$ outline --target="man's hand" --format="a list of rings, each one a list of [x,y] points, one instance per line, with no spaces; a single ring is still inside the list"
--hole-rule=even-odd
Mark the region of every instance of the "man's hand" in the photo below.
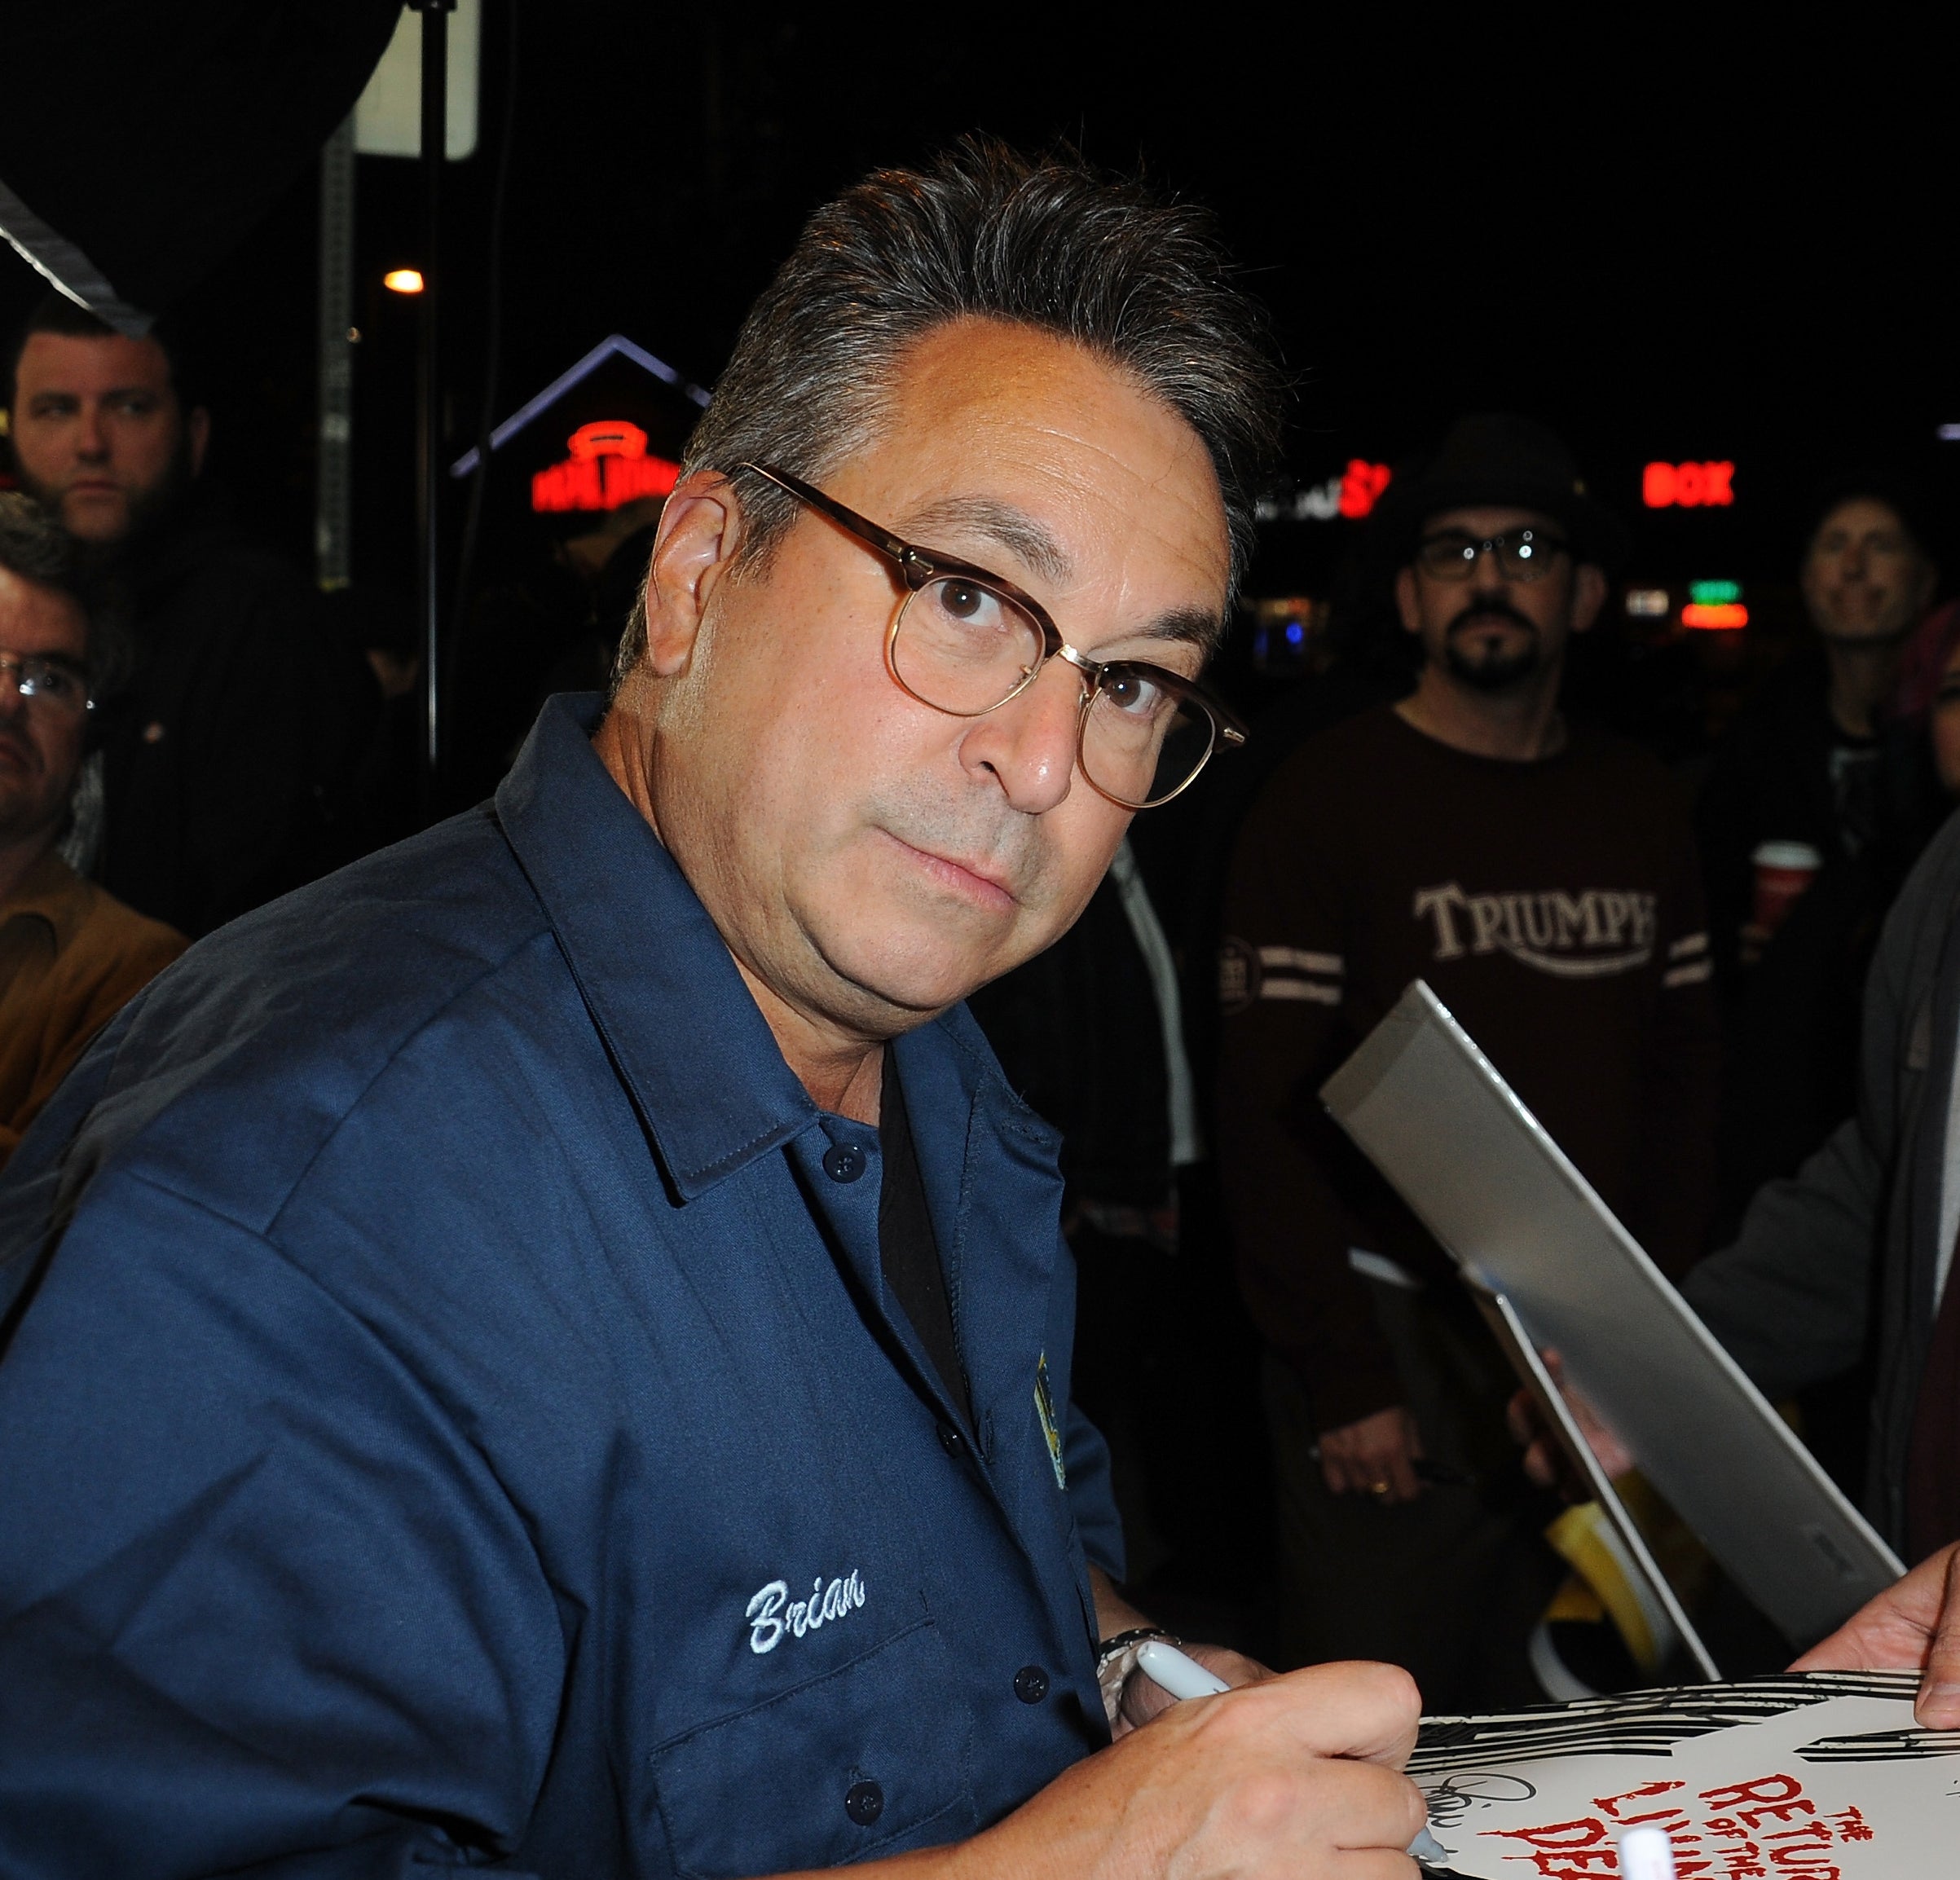
[[[1118,1740],[1155,1717],[1177,1701],[1139,1669],[1132,1668],[1125,1678],[1110,1718],[1112,1736]],[[1152,1620],[1127,1601],[1103,1569],[1091,1565],[1090,1574],[1097,1612],[1099,1636],[1106,1639],[1152,1625]],[[1274,1675],[1268,1668],[1233,1650],[1208,1644],[1184,1644],[1180,1649],[1233,1688],[1272,1678]],[[1105,1706],[1112,1703],[1112,1693],[1105,1688]]]
[[[1923,1728],[1960,1729],[1960,1542],[1933,1555],[1862,1608],[1844,1626],[1793,1663],[1791,1671],[1914,1670],[1923,1673],[1914,1715]]]
[[[1389,1665],[1341,1662],[1278,1675],[1233,1652],[1200,1645],[1185,1649],[1235,1688],[1216,1696],[1174,1702],[1140,1671],[1130,1676],[1112,1746],[1078,1763],[1006,1819],[971,1840],[866,1865],[883,1880],[1069,1880],[1086,1875],[1125,1880],[1168,1880],[1170,1875],[1232,1874],[1238,1880],[1416,1880],[1406,1850],[1427,1819],[1422,1794],[1400,1772],[1415,1740],[1420,1698],[1407,1673]],[[1099,1631],[1106,1637],[1148,1623],[1100,1568],[1090,1568]]]
[[[1148,1723],[1178,1702],[1139,1667],[1130,1673],[1124,1685],[1118,1716],[1112,1727],[1112,1733],[1119,1738]],[[1234,1688],[1270,1680],[1276,1675],[1270,1668],[1237,1652],[1222,1646],[1187,1644],[1180,1647],[1183,1653]]]
[[[1413,1465],[1424,1452],[1415,1419],[1405,1407],[1398,1406],[1319,1435],[1319,1448],[1324,1477],[1331,1493],[1362,1495],[1385,1504],[1413,1501],[1423,1490]]]
[[[1416,1869],[1403,1851],[1426,1819],[1420,1793],[1399,1771],[1414,1741],[1420,1701],[1412,1680],[1395,1666],[1354,1663],[1314,1666],[1214,1697],[1179,1702],[1112,1747],[1078,1763],[998,1825],[946,1853],[961,1878],[1230,1873],[1253,1880],[1410,1880]]]
[[[1527,1476],[1541,1487],[1558,1489],[1573,1500],[1591,1499],[1592,1489],[1566,1460],[1564,1448],[1544,1420],[1531,1393],[1521,1388],[1510,1400],[1506,1417],[1512,1435],[1526,1451],[1522,1462]],[[1607,1480],[1614,1481],[1635,1467],[1634,1458],[1584,1396],[1565,1380],[1561,1354],[1553,1349],[1541,1354],[1547,1369]]]

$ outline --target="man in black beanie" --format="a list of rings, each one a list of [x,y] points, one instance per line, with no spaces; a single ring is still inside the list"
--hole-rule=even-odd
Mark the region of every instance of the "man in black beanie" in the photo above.
[[[1708,1206],[1717,1041],[1700,889],[1685,812],[1659,761],[1630,744],[1567,723],[1558,701],[1567,643],[1597,619],[1623,542],[1620,526],[1590,497],[1564,445],[1535,422],[1503,413],[1460,420],[1429,460],[1397,478],[1377,514],[1402,625],[1422,658],[1413,692],[1307,741],[1267,785],[1241,831],[1226,906],[1219,1151],[1248,1301],[1269,1347],[1266,1386],[1278,1477],[1288,1659],[1378,1654],[1411,1667],[1433,1710],[1469,1708],[1534,1694],[1526,1648],[1558,1573],[1502,1428],[1509,1376],[1433,1239],[1323,1115],[1314,1093],[1416,977],[1426,979],[1643,1244],[1673,1273],[1698,1253]]]

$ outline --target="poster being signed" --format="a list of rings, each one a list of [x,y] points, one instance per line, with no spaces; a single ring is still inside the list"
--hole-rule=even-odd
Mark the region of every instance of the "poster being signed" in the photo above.
[[[1431,1835],[1450,1853],[1449,1866],[1430,1870],[1489,1880],[1596,1880],[1618,1873],[1617,1839],[1631,1825],[1651,1823],[1669,1834],[1680,1880],[1951,1880],[1960,1873],[1960,1731],[1927,1732],[1914,1725],[1912,1675],[1808,1674],[1539,1706],[1500,1716],[1427,1719],[1408,1770],[1428,1798]]]

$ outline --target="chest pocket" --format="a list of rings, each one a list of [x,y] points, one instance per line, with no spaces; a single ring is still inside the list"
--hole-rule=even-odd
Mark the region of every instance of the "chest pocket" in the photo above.
[[[737,1715],[704,1725],[667,1743],[651,1755],[653,1784],[675,1873],[690,1880],[738,1880],[736,1877],[834,1865],[964,1838],[978,1829],[968,1771],[972,1724],[940,1634],[930,1620],[923,1620],[848,1663]]]

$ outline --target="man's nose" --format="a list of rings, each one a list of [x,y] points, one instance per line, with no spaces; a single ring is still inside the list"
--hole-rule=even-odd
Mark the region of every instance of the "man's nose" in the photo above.
[[[13,726],[24,722],[29,707],[29,701],[21,690],[20,673],[14,666],[0,661],[0,722]]]
[[[105,459],[108,453],[108,439],[100,405],[91,400],[84,400],[81,404],[77,439],[77,452],[83,457],[93,460]]]
[[[1011,807],[1026,814],[1040,814],[1059,805],[1069,794],[1077,755],[1083,692],[1081,679],[1065,661],[1051,660],[1026,689],[1002,707],[971,721],[961,743],[962,762],[971,773],[990,773],[998,780]]]

